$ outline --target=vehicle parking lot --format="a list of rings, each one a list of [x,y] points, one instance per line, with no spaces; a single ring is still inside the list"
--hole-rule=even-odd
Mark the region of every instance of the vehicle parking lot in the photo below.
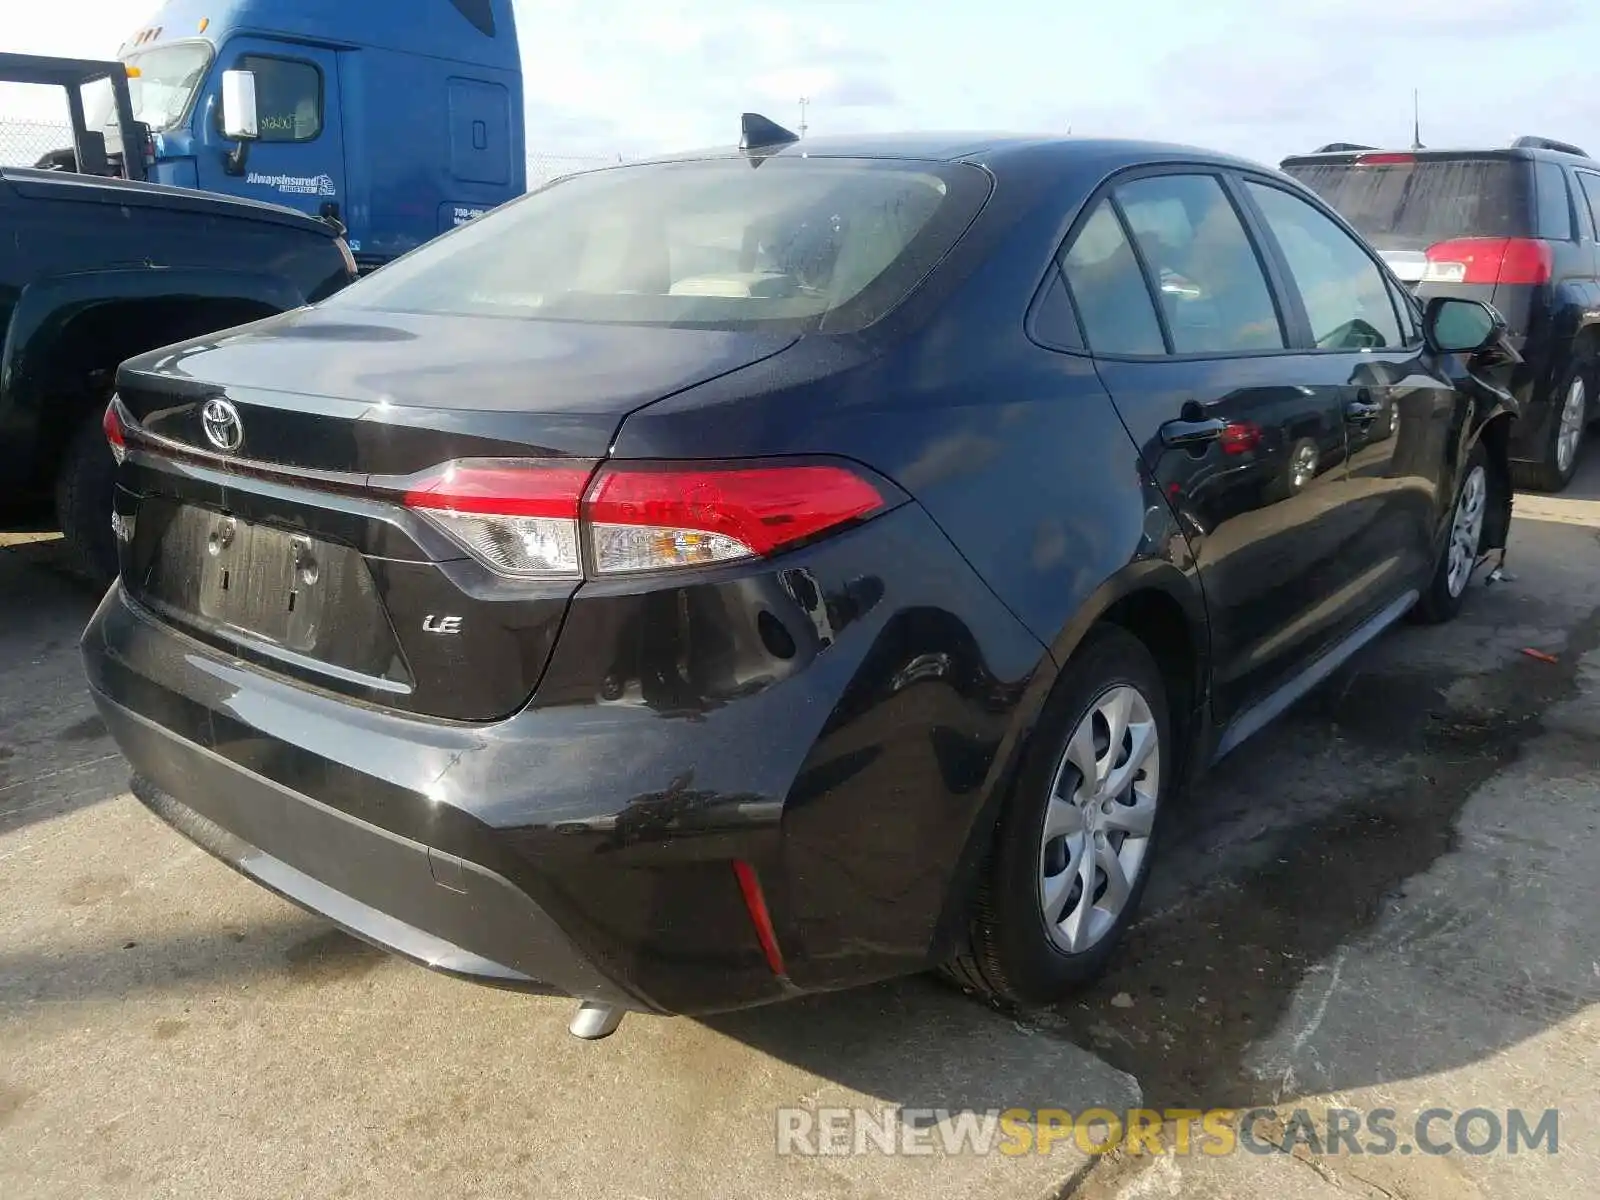
[[[0,1193],[9,1196],[813,1196],[1590,1196],[1599,1185],[1600,935],[1590,917],[1600,874],[1593,848],[1600,817],[1600,456],[1594,456],[1566,495],[1518,497],[1508,584],[1475,585],[1456,624],[1394,630],[1211,775],[1181,815],[1140,923],[1107,979],[1054,1013],[1019,1022],[925,978],[700,1021],[630,1017],[614,1038],[587,1045],[565,1035],[570,1003],[486,990],[389,959],[261,891],[183,841],[124,794],[125,770],[84,693],[75,642],[95,599],[61,569],[58,543],[44,535],[6,534],[0,557],[0,1019]],[[1294,1106],[1316,1101],[1354,1107],[1561,1110],[1558,1155],[1089,1158],[1063,1141],[1052,1155],[779,1157],[774,1148],[778,1107],[902,1106],[953,1110]]]

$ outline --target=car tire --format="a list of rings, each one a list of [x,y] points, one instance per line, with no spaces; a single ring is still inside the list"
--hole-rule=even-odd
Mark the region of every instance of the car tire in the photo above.
[[[1589,411],[1593,403],[1594,373],[1592,360],[1580,359],[1572,363],[1551,395],[1552,412],[1542,462],[1516,462],[1512,464],[1513,482],[1517,487],[1549,493],[1561,493],[1572,481],[1582,455]],[[1571,406],[1576,406],[1576,436],[1573,435]]]
[[[1278,502],[1292,498],[1302,493],[1314,478],[1320,466],[1320,450],[1315,439],[1308,437],[1300,437],[1291,444],[1280,471],[1267,487],[1265,498],[1268,502]]]
[[[1023,763],[1002,810],[975,900],[967,947],[945,969],[964,988],[1006,1005],[1035,1008],[1055,1003],[1101,973],[1136,912],[1147,883],[1169,792],[1175,791],[1180,756],[1172,742],[1166,690],[1160,670],[1144,644],[1120,627],[1100,626],[1092,632],[1057,681],[1025,750]],[[1119,798],[1103,786],[1083,786],[1090,766],[1114,789],[1117,776],[1127,775],[1129,791]],[[1119,711],[1127,714],[1121,747],[1113,754],[1110,723]],[[1114,864],[1122,879],[1115,892],[1104,867]],[[1048,903],[1064,917],[1060,922],[1046,915]]]
[[[111,526],[115,464],[102,429],[102,414],[97,410],[76,430],[61,465],[56,484],[56,512],[72,566],[94,586],[102,590],[109,587],[117,572],[117,549]]]
[[[1453,619],[1461,609],[1467,587],[1479,556],[1489,500],[1488,456],[1480,443],[1474,447],[1465,464],[1451,513],[1451,522],[1446,541],[1427,587],[1412,611],[1412,617],[1423,624],[1441,624]]]

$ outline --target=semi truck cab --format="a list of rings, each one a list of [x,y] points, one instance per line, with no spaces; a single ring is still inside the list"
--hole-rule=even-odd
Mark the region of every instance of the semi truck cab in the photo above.
[[[151,129],[154,155],[148,174],[153,182],[276,203],[341,223],[359,266],[369,270],[527,190],[520,55],[511,0],[171,0],[123,45],[118,56],[127,66],[135,118]],[[228,137],[250,127],[255,136]]]

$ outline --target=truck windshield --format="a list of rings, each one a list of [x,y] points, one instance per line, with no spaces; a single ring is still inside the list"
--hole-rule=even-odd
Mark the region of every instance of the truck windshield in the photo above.
[[[129,87],[134,121],[148,124],[154,133],[170,130],[181,122],[188,111],[191,99],[204,77],[212,58],[212,47],[206,42],[187,42],[162,47],[127,56],[123,61],[129,68]],[[97,82],[92,89],[92,99],[86,103],[89,128],[110,130],[116,123],[109,83]]]
[[[958,240],[990,192],[986,173],[963,164],[794,157],[770,159],[755,166],[744,158],[671,162],[605,169],[558,182],[438,239],[329,299],[330,306],[571,321],[732,329],[784,326],[841,332],[866,326],[904,298]]]

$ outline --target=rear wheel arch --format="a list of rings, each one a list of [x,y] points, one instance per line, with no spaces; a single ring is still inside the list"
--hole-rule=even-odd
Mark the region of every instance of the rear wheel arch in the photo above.
[[[963,909],[965,935],[940,966],[958,986],[1008,1005],[1032,1006],[1059,1002],[1071,988],[1097,976],[1117,946],[1122,931],[1133,920],[1150,873],[1148,850],[1159,838],[1160,816],[1181,792],[1182,750],[1169,768],[1168,757],[1178,740],[1168,681],[1154,651],[1124,623],[1134,611],[1147,630],[1166,627],[1170,635],[1185,636],[1181,626],[1169,625],[1164,600],[1142,600],[1105,614],[1089,628],[1074,659],[1063,667],[1022,751],[1019,766],[986,830],[985,852]],[[1035,876],[1063,835],[1070,841],[1074,832],[1063,825],[1052,842],[1051,814],[1059,806],[1054,780],[1074,728],[1087,728],[1099,696],[1129,695],[1154,733],[1147,744],[1155,748],[1160,792],[1147,798],[1143,827],[1123,826],[1133,839],[1145,842],[1143,859],[1124,877],[1122,867],[1102,876],[1107,897],[1113,895],[1112,876],[1122,880],[1122,896],[1111,912],[1112,924],[1093,940],[1061,947],[1051,926],[1059,919]],[[1104,840],[1117,835],[1092,832],[1099,811],[1120,811],[1109,791],[1070,800],[1080,814],[1079,847],[1053,868],[1054,876],[1067,879],[1087,867],[1081,890],[1062,897],[1070,908],[1100,903],[1092,881],[1105,854],[1120,857],[1122,844]],[[1114,763],[1119,735],[1112,732],[1109,744],[1092,752]],[[1130,773],[1142,762],[1129,747]]]
[[[1595,411],[1600,399],[1600,322],[1591,322],[1578,329],[1573,338],[1570,349],[1570,358],[1583,365],[1585,381],[1589,391],[1589,400],[1591,411]]]
[[[1051,645],[1051,655],[1061,671],[1069,670],[1072,654],[1098,624],[1113,624],[1137,637],[1153,655],[1168,685],[1170,706],[1182,740],[1197,732],[1190,720],[1208,696],[1210,645],[1206,609],[1197,579],[1163,558],[1134,562],[1100,586]]]
[[[1003,808],[1022,772],[1034,734],[1050,697],[1073,666],[1073,655],[1101,629],[1112,627],[1137,639],[1151,655],[1163,677],[1172,727],[1172,745],[1178,751],[1172,796],[1181,797],[1185,783],[1205,757],[1194,752],[1204,731],[1204,708],[1209,692],[1209,637],[1205,608],[1197,582],[1173,563],[1162,560],[1142,560],[1129,565],[1095,590],[1049,648],[1013,719],[1003,763],[994,775],[980,816],[974,822],[953,878],[938,928],[939,955],[947,962],[970,951],[967,936],[981,877],[992,854]]]
[[[21,341],[8,356],[6,376],[13,402],[35,411],[37,431],[33,484],[42,487],[54,480],[79,428],[105,405],[113,390],[116,368],[125,359],[171,343],[268,317],[284,310],[271,299],[256,296],[180,295],[118,295],[74,299],[30,321]]]

